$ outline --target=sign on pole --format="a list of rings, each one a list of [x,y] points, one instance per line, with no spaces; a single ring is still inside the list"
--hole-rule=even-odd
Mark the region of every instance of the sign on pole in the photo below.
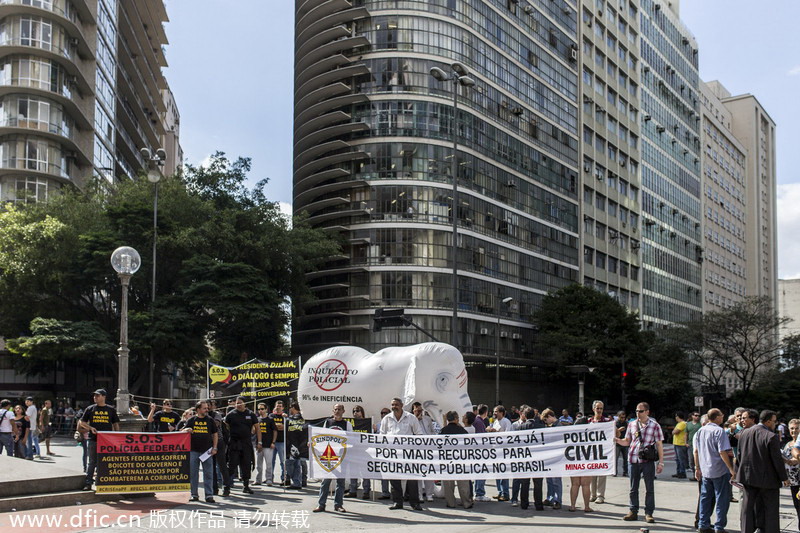
[[[704,400],[703,396],[695,396],[694,399],[694,406],[698,407],[702,407],[704,404]]]
[[[297,390],[300,368],[297,360],[271,361],[263,361],[254,359],[236,367],[226,367],[211,364],[208,368],[209,398],[220,398],[242,396],[248,401],[255,401],[268,398],[282,396],[290,396]]]

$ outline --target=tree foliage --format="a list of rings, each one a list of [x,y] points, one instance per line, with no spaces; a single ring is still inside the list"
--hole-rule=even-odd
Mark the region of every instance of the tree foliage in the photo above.
[[[693,358],[700,370],[697,374],[702,383],[713,387],[720,385],[724,375],[734,375],[738,386],[746,398],[761,374],[779,366],[784,348],[793,354],[798,341],[792,336],[782,340],[778,337],[779,328],[792,319],[778,316],[774,309],[772,300],[767,297],[747,297],[726,310],[708,312],[699,320],[686,324],[684,345],[691,348]]]
[[[144,383],[147,355],[154,350],[158,373],[169,361],[186,364],[205,359],[211,351],[223,363],[237,363],[244,357],[270,358],[284,348],[290,301],[296,304],[311,298],[304,274],[339,249],[325,234],[309,227],[303,219],[289,220],[263,194],[264,180],[251,189],[245,187],[251,160],[244,158],[231,161],[218,152],[205,167],[187,166],[181,174],[159,183],[156,302],[151,304],[153,187],[145,178],[120,183],[110,196],[98,188],[85,191],[68,191],[48,203],[11,206],[0,214],[0,336],[7,338],[11,351],[23,357],[19,363],[32,372],[46,372],[50,361],[80,357],[95,367],[116,361],[113,347],[118,340],[120,284],[109,262],[112,250],[121,245],[133,246],[143,256],[141,269],[131,280],[129,306],[132,390]]]
[[[556,375],[564,377],[570,375],[569,366],[584,365],[595,369],[587,377],[587,392],[618,404],[621,400],[623,358],[628,373],[626,387],[631,388],[638,378],[641,370],[647,362],[645,338],[641,332],[637,315],[608,295],[585,286],[574,284],[548,294],[533,318],[539,329],[537,352],[554,362]]]

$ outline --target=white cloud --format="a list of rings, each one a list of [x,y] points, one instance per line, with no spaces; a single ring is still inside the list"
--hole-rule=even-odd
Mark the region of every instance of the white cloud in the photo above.
[[[778,253],[779,279],[793,279],[800,278],[800,208],[800,183],[778,185],[777,196]]]
[[[789,70],[787,73],[788,75],[792,76],[796,75],[800,75],[800,65],[797,65]]]

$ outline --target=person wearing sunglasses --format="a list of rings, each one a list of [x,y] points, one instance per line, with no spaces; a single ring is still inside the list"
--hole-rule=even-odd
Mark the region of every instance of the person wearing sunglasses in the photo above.
[[[354,498],[358,497],[357,493],[358,489],[358,478],[351,478],[349,481],[349,487],[345,490],[344,495],[345,498]],[[371,483],[369,479],[362,479],[362,486],[363,490],[361,498],[363,500],[369,500],[371,492]],[[365,417],[364,408],[357,404],[353,409],[352,412],[353,419],[364,419]]]
[[[162,410],[156,411],[156,403],[150,403],[150,412],[147,418],[148,423],[154,424],[155,431],[160,432],[168,432],[175,431],[180,420],[179,415],[172,410],[172,404],[170,399],[164,399],[162,403]]]
[[[258,486],[265,482],[267,486],[273,486],[272,456],[274,455],[276,431],[273,419],[269,417],[269,412],[265,403],[259,403],[257,407],[257,416],[261,430],[262,442],[262,449],[257,451],[256,458],[256,467],[257,471],[256,478],[254,485]]]
[[[691,474],[691,478],[694,478],[695,464],[693,455],[694,453],[694,437],[702,426],[699,412],[692,412],[689,419],[686,423],[687,438],[689,469]]]
[[[636,406],[636,419],[629,423],[626,431],[625,438],[615,438],[616,443],[629,448],[628,455],[630,478],[630,510],[622,519],[626,521],[633,521],[638,520],[639,501],[639,487],[640,479],[644,479],[646,493],[645,500],[645,518],[647,523],[655,523],[653,516],[655,505],[654,478],[656,474],[660,474],[664,468],[663,431],[657,421],[650,417],[649,404],[642,402]]]

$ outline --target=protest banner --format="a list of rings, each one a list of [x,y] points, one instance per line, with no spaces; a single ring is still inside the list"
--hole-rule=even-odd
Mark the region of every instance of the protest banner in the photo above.
[[[97,472],[96,493],[175,491],[188,491],[190,487],[190,465],[189,460],[190,442],[191,434],[183,432],[154,433],[97,432]]]
[[[311,427],[310,447],[312,458],[308,476],[316,478],[412,479],[457,480],[559,477],[609,475],[614,473],[614,423],[609,422],[518,431],[459,435],[387,435],[337,431],[323,428]]]
[[[227,367],[207,363],[207,381],[209,393],[209,398],[232,398],[238,396],[244,397],[248,402],[275,397],[286,397],[294,394],[298,387],[299,373],[299,360],[265,361],[254,359],[235,367]]]

